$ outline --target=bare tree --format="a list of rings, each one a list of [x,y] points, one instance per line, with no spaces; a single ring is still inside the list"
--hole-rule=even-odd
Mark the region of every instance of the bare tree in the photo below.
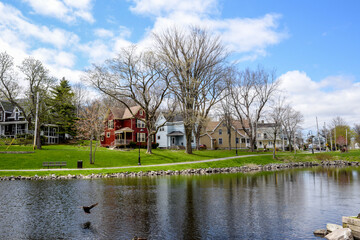
[[[360,142],[360,124],[355,124],[353,130],[355,134],[355,139],[359,144]]]
[[[30,126],[32,126],[32,120],[34,120],[36,115],[36,110],[37,94],[38,92],[40,97],[39,102],[39,111],[38,115],[39,119],[39,123],[37,129],[35,129],[37,138],[35,141],[37,149],[41,149],[40,132],[41,123],[45,121],[48,113],[49,90],[53,87],[56,80],[49,76],[49,72],[40,61],[30,57],[25,59],[19,67],[20,70],[24,76],[24,79],[27,85],[23,89],[18,85],[19,80],[18,75],[14,68],[13,58],[5,52],[1,52],[0,55],[0,92],[3,98],[7,100],[18,108],[22,113]],[[20,101],[18,96],[24,96],[27,101]]]
[[[203,127],[204,121],[213,105],[216,103],[221,95],[222,88],[220,83],[224,75],[226,68],[226,61],[228,54],[221,42],[219,36],[211,35],[208,31],[194,27],[189,30],[182,30],[172,27],[162,32],[153,35],[156,43],[156,51],[161,60],[170,72],[170,77],[168,78],[168,85],[180,107],[183,116],[186,141],[186,153],[191,154],[192,150],[191,142],[192,136],[192,132],[196,129],[198,136]]]
[[[288,105],[284,113],[284,116],[282,124],[285,134],[287,137],[289,144],[289,150],[292,151],[292,147],[293,137],[294,137],[296,132],[299,130],[301,124],[304,120],[303,116],[301,113],[301,112],[295,110],[289,105]]]
[[[74,95],[74,104],[76,108],[76,116],[79,117],[80,109],[82,105],[83,104],[84,104],[86,97],[88,94],[88,90],[87,90],[85,85],[81,83],[77,83],[73,85],[72,88]]]
[[[154,53],[150,51],[144,52],[137,51],[136,45],[129,48],[123,48],[116,58],[109,60],[102,66],[94,66],[91,70],[87,71],[85,78],[89,82],[97,89],[114,99],[118,101],[128,108],[132,115],[136,117],[132,111],[130,103],[134,102],[144,110],[145,114],[145,118],[140,120],[143,121],[148,132],[147,141],[147,153],[152,154],[152,138],[160,127],[155,125],[156,119],[162,103],[165,99],[168,93],[168,86],[167,82],[168,74],[165,65],[161,63]]]
[[[279,97],[272,107],[268,115],[268,120],[273,124],[272,127],[272,132],[270,136],[272,138],[273,144],[273,159],[276,159],[276,143],[279,132],[280,134],[282,122],[284,121],[284,117],[287,107],[285,106],[285,102],[284,98]]]
[[[275,71],[267,72],[262,68],[258,66],[257,70],[251,70],[247,68],[246,70],[238,73],[232,78],[229,84],[230,94],[232,101],[231,103],[234,110],[235,116],[241,123],[243,131],[246,133],[250,140],[250,145],[251,151],[254,151],[256,142],[257,123],[262,115],[264,108],[276,92],[279,82],[275,80]]]
[[[100,100],[96,99],[92,101],[87,101],[83,102],[81,107],[79,110],[79,116],[76,122],[77,136],[79,138],[86,139],[90,139],[90,153],[89,157],[90,161],[90,164],[94,164],[95,160],[95,155],[98,143],[100,136],[104,129],[103,122],[103,116],[105,115],[106,109]],[[93,142],[94,139],[96,141],[95,148],[92,148]]]

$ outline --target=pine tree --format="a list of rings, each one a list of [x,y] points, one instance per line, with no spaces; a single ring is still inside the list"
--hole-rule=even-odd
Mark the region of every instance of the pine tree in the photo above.
[[[59,134],[68,134],[72,136],[76,135],[75,125],[76,117],[76,108],[74,104],[73,105],[74,94],[68,81],[63,77],[59,84],[51,90],[52,98],[50,102],[51,108],[51,118],[53,123],[59,125]]]

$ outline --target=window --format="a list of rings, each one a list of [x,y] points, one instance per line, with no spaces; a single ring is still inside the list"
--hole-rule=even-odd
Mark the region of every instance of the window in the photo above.
[[[260,132],[259,134],[258,132],[257,137],[260,138],[261,136]]]
[[[250,141],[251,140],[247,139],[247,143],[250,143]]]
[[[19,113],[17,111],[15,114],[15,120],[19,120]]]
[[[110,138],[110,132],[107,132],[107,133],[106,137],[109,138]]]
[[[146,134],[144,133],[137,133],[137,142],[145,142],[146,136]]]
[[[236,138],[236,144],[240,143],[239,142],[239,138]]]
[[[104,140],[104,136],[101,136],[101,140],[103,143]]]
[[[219,145],[223,145],[221,144],[223,143],[222,138],[219,138]]]
[[[137,128],[145,128],[145,123],[142,121],[141,120],[137,120]]]
[[[241,143],[245,143],[245,138],[242,138],[241,141]]]
[[[140,110],[139,112],[139,116],[140,114],[142,117],[143,113],[143,110]]]
[[[219,129],[219,135],[222,135],[222,129]]]
[[[114,120],[109,120],[108,123],[108,127],[109,129],[113,129],[114,127]]]
[[[160,135],[158,135],[157,139],[160,140]]]
[[[264,133],[264,139],[267,139],[267,135],[268,134]]]
[[[259,145],[262,146],[262,142],[260,140]]]

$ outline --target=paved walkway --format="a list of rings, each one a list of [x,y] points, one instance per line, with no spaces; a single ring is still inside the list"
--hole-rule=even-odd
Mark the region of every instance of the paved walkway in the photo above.
[[[42,169],[19,169],[13,170],[15,169],[5,170],[0,170],[0,172],[20,172],[18,171],[24,172],[45,171],[81,171],[96,170],[117,169],[135,168],[138,167],[149,167],[170,166],[177,165],[192,164],[210,162],[220,161],[234,159],[238,158],[255,157],[261,156],[272,155],[273,154],[257,154],[255,155],[245,155],[229,157],[213,159],[202,160],[185,162],[170,163],[162,164],[145,165],[137,166],[139,165],[132,166],[114,167],[94,168],[83,168],[79,169],[75,168],[68,169],[70,168]]]

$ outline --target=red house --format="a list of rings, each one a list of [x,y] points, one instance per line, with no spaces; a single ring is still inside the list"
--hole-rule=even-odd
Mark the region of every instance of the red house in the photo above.
[[[145,117],[144,110],[139,106],[135,106],[130,108],[131,112],[126,108],[121,109],[119,108],[110,108],[107,112],[104,121],[105,128],[103,134],[101,134],[101,146],[106,147],[126,146],[130,144],[130,142],[134,142],[138,145],[139,144],[145,144],[148,135],[148,131],[145,127],[145,123],[141,119]]]

